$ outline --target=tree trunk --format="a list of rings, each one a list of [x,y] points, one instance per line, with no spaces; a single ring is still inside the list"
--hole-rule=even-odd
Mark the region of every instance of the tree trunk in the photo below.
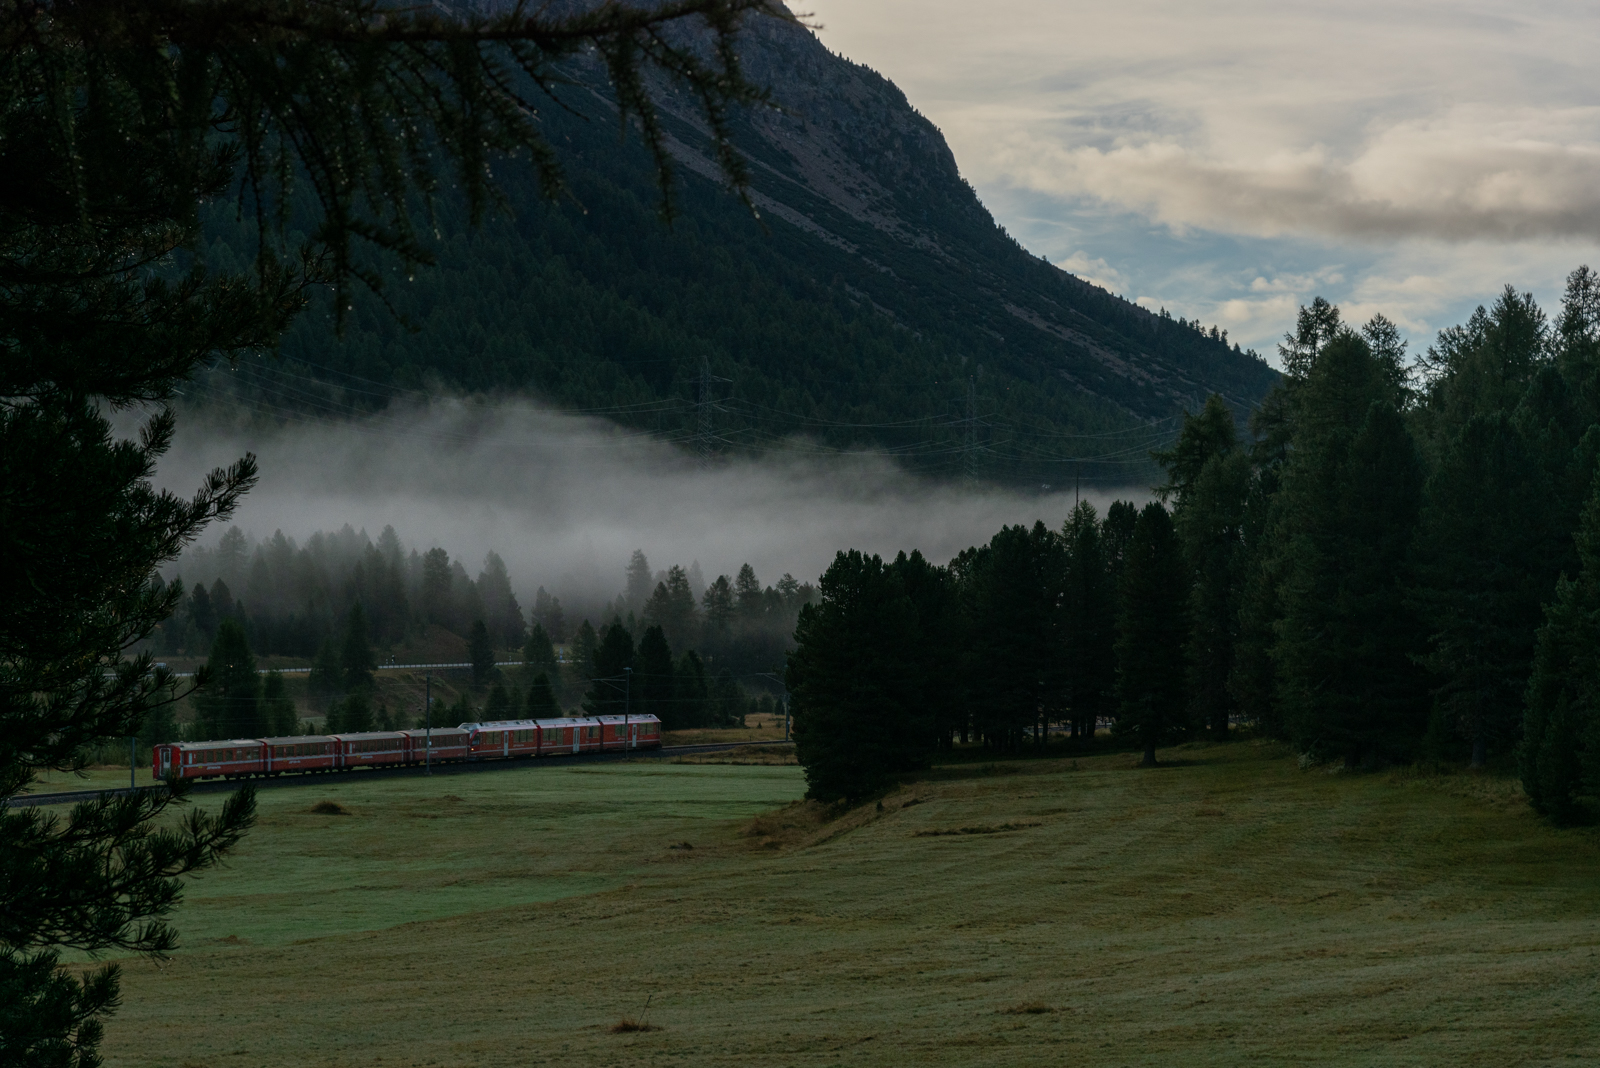
[[[1156,747],[1153,742],[1146,745],[1144,756],[1141,766],[1150,767],[1157,766],[1156,751]]]
[[[1474,736],[1471,761],[1471,767],[1478,770],[1484,766],[1486,757],[1486,746],[1482,731],[1480,729]]]

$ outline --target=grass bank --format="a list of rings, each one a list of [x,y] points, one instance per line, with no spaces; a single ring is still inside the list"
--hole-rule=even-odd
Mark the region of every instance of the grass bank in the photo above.
[[[1541,1064],[1600,1058],[1600,851],[1594,830],[1553,830],[1538,823],[1511,789],[1461,776],[1305,772],[1272,747],[1237,744],[1166,751],[1167,766],[1141,771],[1133,754],[1022,763],[1005,773],[949,768],[840,818],[796,802],[804,787],[796,767],[636,764],[573,767],[541,775],[368,782],[262,794],[263,822],[228,868],[195,882],[179,919],[186,945],[166,966],[131,961],[106,1048],[110,1065],[934,1065]],[[645,1017],[656,1030],[614,1032],[615,1023]],[[333,801],[349,815],[311,814],[316,801]]]

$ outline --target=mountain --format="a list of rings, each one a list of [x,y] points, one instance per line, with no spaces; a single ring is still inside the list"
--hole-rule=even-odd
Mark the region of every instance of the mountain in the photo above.
[[[751,162],[756,218],[722,183],[692,106],[668,92],[665,109],[670,149],[678,170],[671,225],[661,222],[654,170],[636,135],[624,138],[603,90],[581,66],[560,107],[545,107],[540,120],[565,165],[571,196],[549,202],[526,166],[502,164],[499,176],[514,215],[472,230],[459,203],[441,204],[437,266],[391,283],[385,293],[399,319],[369,294],[355,299],[342,339],[333,336],[329,309],[302,316],[283,344],[284,362],[248,366],[225,387],[270,412],[369,406],[398,391],[530,392],[554,406],[593,412],[716,452],[786,446],[888,449],[914,468],[1024,483],[1083,478],[1120,481],[1149,475],[1148,450],[1173,436],[1177,415],[1216,391],[1242,413],[1254,405],[1277,377],[1263,361],[1194,324],[1152,313],[1032,256],[998,226],[965,180],[940,132],[886,78],[831,53],[805,28],[764,18],[747,29],[742,55],[752,79],[769,86],[781,109],[742,116],[737,142]],[[209,254],[236,260],[244,238],[219,226]]]

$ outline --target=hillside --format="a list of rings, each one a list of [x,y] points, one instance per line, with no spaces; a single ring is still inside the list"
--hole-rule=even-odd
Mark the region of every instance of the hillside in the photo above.
[[[459,204],[443,204],[437,267],[394,282],[386,292],[409,331],[369,295],[357,298],[343,341],[332,338],[327,310],[302,317],[283,347],[289,363],[253,365],[227,385],[271,410],[372,405],[392,390],[527,391],[558,407],[591,410],[718,451],[760,448],[797,436],[829,448],[862,446],[895,451],[916,467],[1024,482],[1127,477],[1147,468],[1147,450],[1171,434],[1174,416],[1215,390],[1243,411],[1268,389],[1276,374],[1264,363],[1187,323],[1151,313],[1029,255],[996,224],[960,173],[944,138],[887,79],[833,54],[802,27],[765,21],[748,29],[744,57],[753,79],[770,86],[784,110],[744,116],[738,142],[753,163],[755,218],[721,185],[688,102],[669,99],[671,147],[680,169],[671,228],[660,223],[654,173],[637,137],[621,138],[608,103],[582,69],[558,106],[540,116],[567,169],[571,199],[547,202],[527,169],[504,165],[502,178],[514,216],[471,231]],[[247,242],[218,228],[211,256],[236,263]]]

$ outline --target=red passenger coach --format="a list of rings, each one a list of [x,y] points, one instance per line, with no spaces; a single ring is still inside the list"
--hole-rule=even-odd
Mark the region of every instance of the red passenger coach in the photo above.
[[[263,739],[263,743],[267,749],[265,773],[276,775],[286,772],[319,771],[330,770],[338,766],[337,739],[330,736],[294,736]]]
[[[601,750],[601,721],[595,718],[560,718],[537,721],[541,740],[539,751],[541,755],[568,754]]]
[[[467,758],[470,748],[468,732],[455,727],[433,728],[431,734],[426,730],[411,730],[399,732],[408,739],[408,762],[414,764],[457,762]],[[430,741],[432,756],[428,756]]]
[[[539,751],[539,723],[533,720],[512,720],[461,724],[459,729],[466,731],[470,739],[471,752],[474,759],[515,758],[536,755]]]
[[[264,770],[263,742],[255,739],[234,739],[236,740],[162,744],[154,747],[152,772],[155,779],[164,779],[170,776],[186,779],[225,777],[231,778],[259,774]]]
[[[659,719],[652,715],[640,716],[603,716],[598,718],[602,728],[602,748],[606,750],[616,750],[660,747],[662,743]]]
[[[401,732],[366,732],[334,736],[340,767],[346,768],[399,765],[408,762],[407,735]]]

